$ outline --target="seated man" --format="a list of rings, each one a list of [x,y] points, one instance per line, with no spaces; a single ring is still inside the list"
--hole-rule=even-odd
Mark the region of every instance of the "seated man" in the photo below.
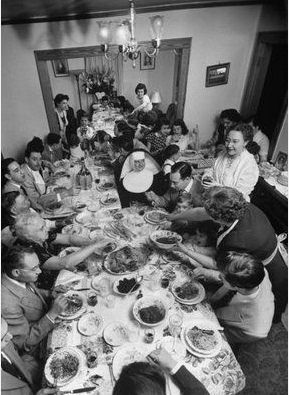
[[[260,126],[260,121],[256,115],[251,115],[253,116],[248,117],[245,122],[252,126],[253,130],[253,142],[257,143],[260,147],[260,151],[258,153],[260,163],[261,162],[266,162],[267,160],[270,143],[270,142],[266,134],[263,133]]]
[[[163,207],[170,211],[174,210],[179,200],[180,196],[187,195],[185,196],[191,200],[191,206],[197,206],[199,198],[196,189],[196,184],[192,178],[192,170],[191,166],[187,163],[183,162],[177,162],[171,167],[170,180],[170,187],[167,191],[163,196],[159,196],[152,192],[151,191],[146,193],[147,199],[151,202],[158,207]]]
[[[42,153],[42,160],[44,160],[54,164],[55,162],[63,159],[63,154],[61,144],[61,137],[59,134],[55,133],[49,133],[46,139],[46,143],[44,147],[44,151]]]
[[[32,375],[31,369],[31,365],[38,365],[31,355],[23,355],[20,357],[11,340],[12,336],[9,332],[7,323],[1,316],[1,394],[6,395],[32,395],[36,393],[36,395],[55,394],[57,393],[57,388],[52,388],[42,389],[36,392],[33,382],[38,379],[39,381],[39,373],[37,376],[38,368]]]
[[[210,301],[220,322],[224,326],[226,337],[230,343],[249,343],[267,337],[271,327],[274,313],[274,297],[270,280],[268,274],[261,261],[248,254],[231,251],[227,251],[220,254],[217,258],[217,266],[219,270],[214,272],[210,270],[202,268],[195,269],[194,272],[199,278],[204,278],[208,281],[220,281],[224,284],[212,296]]]
[[[1,313],[3,318],[7,321],[10,333],[13,335],[13,342],[19,350],[32,354],[37,352],[38,347],[40,343],[55,326],[55,320],[59,314],[63,312],[67,306],[67,301],[63,295],[58,296],[52,303],[50,307],[48,307],[51,295],[50,291],[45,291],[37,288],[34,284],[37,280],[38,276],[41,272],[37,255],[31,247],[21,247],[11,248],[4,259],[4,271],[1,282]]]
[[[50,193],[47,194],[47,186],[46,182],[49,180],[43,178],[42,165],[42,153],[44,148],[42,144],[39,143],[39,139],[35,138],[28,143],[26,148],[25,155],[25,162],[21,167],[22,170],[25,176],[24,185],[26,191],[29,199],[33,208],[38,211],[42,211],[44,207],[48,204],[61,200],[61,197],[67,196],[70,192],[65,191],[60,194]]]
[[[7,158],[2,161],[1,165],[2,177],[2,183],[1,187],[2,191],[2,194],[13,191],[18,191],[23,194],[28,195],[24,187],[25,177],[24,173],[19,165],[15,159],[11,158]]]

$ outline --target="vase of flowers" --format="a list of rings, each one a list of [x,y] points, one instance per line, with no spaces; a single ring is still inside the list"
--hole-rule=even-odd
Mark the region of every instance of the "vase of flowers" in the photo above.
[[[83,78],[83,88],[86,94],[91,94],[96,95],[98,93],[104,92],[104,95],[111,96],[114,89],[114,84],[115,80],[114,75],[112,68],[108,67],[107,68],[103,66],[102,68],[98,67],[96,69],[89,72],[82,72]]]

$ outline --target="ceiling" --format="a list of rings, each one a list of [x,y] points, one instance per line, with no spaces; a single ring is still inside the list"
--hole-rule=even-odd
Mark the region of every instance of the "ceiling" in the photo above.
[[[102,17],[128,14],[129,0],[1,0],[1,20],[2,24],[9,24],[53,21]],[[135,4],[137,12],[151,12],[164,11],[178,9],[208,7],[232,5],[239,5],[256,4],[273,2],[275,0],[180,0],[135,0]]]

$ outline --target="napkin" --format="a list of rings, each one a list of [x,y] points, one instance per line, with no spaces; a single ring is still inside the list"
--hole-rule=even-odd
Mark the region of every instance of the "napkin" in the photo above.
[[[59,273],[59,274],[55,283],[55,286],[57,286],[61,284],[67,284],[71,282],[77,281],[81,281],[83,279],[83,275],[78,274],[64,269],[62,269]]]

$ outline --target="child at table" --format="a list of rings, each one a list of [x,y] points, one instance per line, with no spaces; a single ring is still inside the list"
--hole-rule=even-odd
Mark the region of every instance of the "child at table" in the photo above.
[[[89,125],[89,117],[86,113],[82,115],[80,121],[80,126],[77,130],[77,136],[78,136],[81,143],[86,139],[90,139],[89,140],[93,137],[95,133],[94,129],[90,126]]]
[[[170,144],[172,145],[167,146],[164,151],[163,154],[164,163],[162,168],[164,175],[169,175],[171,172],[171,167],[177,162],[180,157],[180,150],[179,146],[175,144]]]
[[[71,134],[69,137],[69,142],[68,140],[70,151],[70,160],[73,161],[77,161],[81,159],[85,154],[81,147],[80,141],[79,137],[75,134]]]
[[[108,133],[103,130],[98,130],[96,133],[96,137],[94,138],[92,142],[93,148],[94,149],[99,152],[103,152],[107,153],[107,152],[111,151],[111,142],[112,138],[111,137]]]
[[[152,131],[147,137],[147,146],[152,155],[155,155],[164,150],[166,146],[166,140],[169,135],[171,130],[169,125],[169,121],[165,120],[159,120]]]

